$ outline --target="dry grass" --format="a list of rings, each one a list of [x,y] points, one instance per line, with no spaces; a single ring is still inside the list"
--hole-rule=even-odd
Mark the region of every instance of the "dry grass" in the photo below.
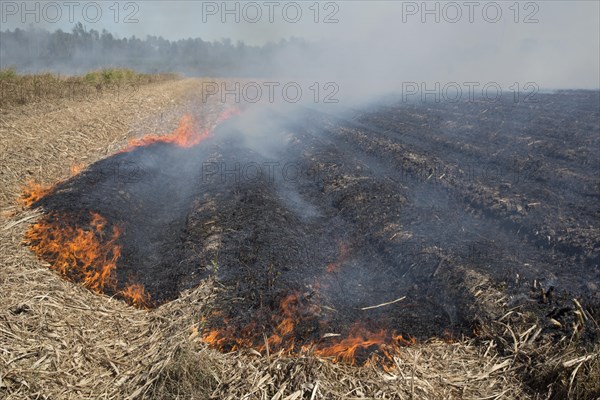
[[[67,99],[77,101],[95,101],[108,94],[113,97],[120,97],[124,98],[134,96],[143,85],[177,79],[177,74],[144,74],[125,69],[106,69],[90,72],[83,76],[60,76],[49,73],[33,75],[25,75],[17,74],[13,69],[1,69],[0,74],[0,107],[19,106],[27,104],[45,102],[53,102]]]
[[[95,101],[83,103],[67,100],[41,106],[28,105],[0,110],[1,170],[2,189],[0,193],[3,221],[0,225],[0,397],[10,399],[134,399],[138,398],[179,399],[440,399],[594,398],[599,396],[599,348],[585,350],[571,336],[558,343],[543,340],[537,332],[545,323],[517,310],[508,311],[503,294],[492,287],[486,277],[465,271],[471,292],[490,314],[485,317],[498,322],[485,327],[480,337],[451,343],[435,340],[405,348],[396,356],[394,368],[387,371],[374,367],[355,367],[334,363],[308,355],[303,357],[261,356],[251,351],[224,355],[208,348],[199,341],[198,325],[201,315],[207,315],[220,289],[214,281],[208,280],[194,290],[183,293],[179,299],[151,311],[138,310],[110,297],[93,294],[79,285],[66,282],[47,268],[21,243],[25,229],[36,217],[36,212],[24,210],[15,204],[21,185],[30,177],[46,183],[67,177],[72,163],[89,164],[119,149],[130,136],[145,132],[166,132],[172,129],[192,98],[199,95],[200,81],[185,80],[144,86],[137,99],[120,102],[105,96]],[[204,105],[206,114],[214,113],[217,105]]]

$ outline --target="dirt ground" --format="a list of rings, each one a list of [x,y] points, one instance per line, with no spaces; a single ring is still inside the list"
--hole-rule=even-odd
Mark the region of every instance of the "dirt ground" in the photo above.
[[[190,112],[209,122],[223,107],[199,103],[199,80],[181,80],[142,87],[138,96],[123,101],[108,97],[84,103],[67,102],[0,110],[2,146],[2,251],[0,335],[0,390],[9,398],[266,398],[286,399],[391,398],[590,398],[600,395],[597,380],[590,379],[598,369],[597,325],[598,283],[598,178],[591,172],[598,143],[597,94],[566,93],[561,99],[575,108],[568,110],[551,100],[542,104],[548,110],[488,104],[415,106],[390,104],[338,117],[305,108],[293,118],[269,111],[259,117],[277,121],[286,134],[267,150],[239,134],[250,127],[226,122],[205,147],[175,150],[161,145],[113,155],[134,135],[171,132],[182,115]],[[85,164],[85,172],[64,182],[57,193],[39,204],[46,210],[85,209],[102,202],[101,214],[125,223],[124,251],[128,256],[119,273],[140,279],[161,306],[151,311],[137,310],[109,296],[95,294],[52,273],[21,243],[26,226],[39,215],[14,203],[28,177],[46,183],[68,178],[73,164]],[[297,289],[309,296],[319,282],[320,301],[335,313],[326,316],[327,328],[344,333],[350,321],[365,320],[375,328],[401,326],[401,333],[419,340],[395,356],[393,369],[348,366],[309,355],[292,357],[246,350],[224,355],[199,342],[201,316],[216,324],[214,309],[240,325],[252,322],[260,309],[275,311],[282,297]],[[246,174],[223,181],[223,167],[292,161],[301,173],[292,179],[275,169],[274,180],[250,180]],[[401,307],[361,310],[406,295]],[[117,166],[136,166],[120,172],[120,180],[102,173]],[[165,248],[150,249],[138,239],[149,236]],[[167,214],[152,206],[155,201],[172,204]],[[306,340],[325,333],[305,326]],[[177,264],[168,274],[163,267]]]

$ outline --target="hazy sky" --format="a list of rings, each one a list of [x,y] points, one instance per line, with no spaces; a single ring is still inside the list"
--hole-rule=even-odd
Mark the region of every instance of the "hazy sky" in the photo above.
[[[198,37],[208,41],[229,38],[234,42],[242,40],[249,44],[260,44],[294,36],[321,43],[327,54],[326,59],[319,57],[313,63],[327,63],[325,70],[354,79],[361,74],[380,75],[392,80],[396,77],[434,81],[496,81],[504,84],[534,82],[545,88],[600,88],[600,1],[479,2],[475,1],[439,2],[381,1],[289,2],[267,1],[247,2],[168,1],[28,2],[24,9],[23,2],[1,0],[1,30],[32,25],[50,30],[61,29],[70,31],[75,22],[81,21],[88,29],[107,30],[121,37],[155,35],[171,39]]]

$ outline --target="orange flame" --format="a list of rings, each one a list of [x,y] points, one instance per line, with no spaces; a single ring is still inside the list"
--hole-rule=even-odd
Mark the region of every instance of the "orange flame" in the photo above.
[[[116,269],[118,260],[121,254],[121,246],[117,244],[121,231],[119,227],[114,226],[109,234],[105,233],[108,221],[96,212],[90,212],[90,221],[85,228],[70,224],[71,219],[63,215],[51,214],[44,217],[29,228],[25,235],[26,240],[34,253],[50,263],[50,268],[56,271],[65,278],[74,282],[80,282],[86,287],[96,293],[114,292],[117,287]],[[150,296],[141,284],[131,284],[115,294],[130,304],[139,308],[150,308],[152,304]]]
[[[372,332],[363,327],[361,324],[355,324],[352,328],[348,337],[340,340],[329,346],[316,349],[315,354],[325,357],[333,357],[339,361],[343,361],[350,364],[355,364],[356,352],[362,349],[364,350],[368,350],[372,347],[378,347],[386,343],[386,333],[384,329],[377,332]]]
[[[407,340],[401,336],[383,329],[372,331],[359,322],[353,324],[346,337],[332,339],[306,338],[306,333],[302,329],[302,325],[307,323],[316,322],[321,326],[324,322],[319,315],[320,308],[316,305],[307,303],[299,292],[294,292],[281,300],[278,312],[266,314],[267,322],[262,328],[255,320],[240,328],[229,319],[224,318],[219,314],[214,317],[225,326],[218,329],[205,330],[201,341],[216,349],[225,352],[236,351],[245,348],[251,348],[263,354],[267,349],[272,353],[278,352],[289,355],[305,353],[313,350],[316,356],[331,358],[337,362],[343,362],[351,364],[361,363],[365,365],[374,363],[389,369],[394,363],[394,355],[401,347],[416,344],[416,340],[412,338]],[[263,333],[266,329],[271,331],[268,337]]]
[[[28,208],[51,192],[53,188],[58,184],[65,181],[67,179],[62,179],[53,184],[42,184],[33,180],[29,180],[22,188],[22,192],[21,197],[17,199],[17,202]],[[77,175],[85,168],[85,165],[81,163],[71,165],[70,170],[70,177]]]
[[[64,215],[47,215],[31,227],[26,233],[25,237],[33,251],[51,264],[50,268],[56,271],[69,280],[81,282],[92,291],[99,293],[116,290],[117,284],[116,273],[117,261],[121,253],[121,247],[116,243],[121,233],[118,227],[114,226],[112,234],[105,238],[104,231],[107,221],[97,213],[92,213],[89,227],[83,228],[68,223]],[[150,135],[130,141],[129,145],[125,151],[159,142],[174,144],[181,147],[192,147],[212,135],[212,129],[207,128],[200,130],[197,123],[190,115],[182,117],[176,130],[170,134],[162,136]],[[141,308],[148,308],[152,306],[150,296],[141,284],[130,284],[115,294],[131,304]],[[30,207],[52,191],[56,185],[65,180],[61,180],[52,185],[42,185],[33,181],[27,183],[19,200],[20,204]],[[236,108],[220,114],[215,123],[220,123],[240,112]],[[71,166],[71,176],[79,174],[85,166],[81,164]]]
[[[50,268],[56,271],[69,280],[81,282],[92,291],[99,293],[108,288],[112,289],[116,287],[116,262],[121,253],[121,247],[115,243],[120,235],[120,230],[115,225],[110,236],[105,238],[104,229],[107,223],[103,217],[96,213],[91,213],[91,219],[88,230],[64,224],[64,218],[57,215],[48,215],[35,224],[27,231],[25,236],[32,250],[42,258],[50,262]]]
[[[179,122],[178,126],[172,133],[165,135],[158,135],[152,134],[139,138],[131,139],[128,144],[127,148],[122,151],[127,152],[139,147],[150,145],[156,143],[170,143],[180,147],[187,148],[195,146],[204,140],[212,136],[213,130],[210,128],[199,129],[198,123],[191,115],[184,115]],[[239,114],[239,110],[235,109],[231,109],[220,114],[216,121],[217,125],[234,115]]]
[[[116,273],[117,261],[121,253],[121,247],[116,243],[121,233],[118,227],[113,227],[112,235],[105,239],[103,231],[108,222],[97,213],[92,213],[89,228],[81,228],[75,225],[70,225],[64,215],[47,215],[31,227],[26,233],[25,237],[33,251],[51,264],[50,268],[56,271],[69,280],[81,282],[92,291],[99,293],[116,290],[117,284]],[[132,140],[125,152],[137,147],[149,145],[156,142],[171,143],[181,147],[193,147],[213,134],[210,128],[199,130],[196,121],[190,116],[184,116],[175,131],[166,136],[150,135]],[[43,185],[30,180],[26,185],[18,201],[26,207],[30,207],[47,195],[64,180],[60,180],[53,185]],[[131,284],[115,294],[133,305],[142,308],[152,307],[150,296],[141,284]],[[238,109],[232,109],[218,116],[216,123],[220,123],[238,113]],[[85,168],[81,163],[71,166],[71,177],[78,174]]]
[[[215,349],[225,352],[234,351],[244,348],[251,348],[261,353],[267,350],[273,353],[278,352],[289,355],[306,353],[311,351],[317,356],[330,358],[335,362],[342,362],[354,365],[358,363],[364,365],[378,365],[388,370],[395,367],[394,355],[403,347],[417,344],[414,338],[406,339],[392,331],[384,329],[368,329],[363,322],[354,322],[345,336],[333,335],[315,336],[326,328],[329,322],[322,315],[322,310],[319,303],[322,299],[319,291],[330,286],[328,282],[332,278],[330,274],[339,271],[343,263],[347,261],[350,252],[347,244],[340,243],[338,256],[336,261],[327,265],[325,273],[311,285],[313,292],[308,295],[295,291],[281,299],[278,310],[257,311],[253,321],[241,327],[229,319],[224,318],[220,313],[209,318],[222,327],[216,329],[206,330],[200,340]],[[206,326],[208,321],[204,318],[201,326]],[[264,320],[262,324],[257,323]]]
[[[77,163],[72,165],[71,164],[70,171],[71,176],[74,176],[79,174],[79,173],[85,169],[85,164],[81,163]]]
[[[150,145],[156,143],[171,143],[181,147],[191,147],[199,143],[203,140],[210,136],[211,132],[207,129],[199,132],[196,127],[196,123],[192,117],[188,115],[184,115],[181,119],[177,128],[171,133],[167,135],[156,135],[152,134],[139,138],[132,139],[129,141],[127,149],[124,151],[129,151],[135,148]]]
[[[334,361],[340,361],[354,365],[357,359],[361,354],[356,353],[364,352],[363,356],[373,351],[373,353],[365,362],[365,364],[377,361],[384,366],[388,366],[393,363],[393,355],[399,350],[400,346],[408,346],[416,344],[416,339],[412,338],[408,340],[404,339],[402,335],[391,334],[383,328],[375,332],[368,329],[360,322],[356,322],[351,328],[348,337],[336,341],[332,344],[326,347],[320,346],[314,351],[316,355],[324,357],[333,357]]]
[[[151,308],[152,304],[150,294],[146,292],[144,286],[141,284],[129,284],[123,289],[118,293],[130,304],[136,307],[141,308]]]
[[[279,312],[269,313],[265,316],[273,332],[265,339],[256,323],[252,322],[240,328],[235,326],[230,319],[224,319],[218,315],[214,315],[226,325],[222,328],[206,331],[201,340],[212,347],[225,352],[238,350],[244,348],[253,348],[261,353],[266,350],[268,346],[270,352],[282,352],[288,354],[294,350],[295,344],[295,336],[296,320],[298,320],[301,310],[305,313],[312,312],[310,306],[305,309],[301,309],[300,304],[300,293],[293,293],[280,300]]]
[[[54,185],[43,185],[39,183],[32,180],[29,180],[22,189],[22,195],[17,201],[21,204],[26,207],[30,207],[49,193],[50,193]]]

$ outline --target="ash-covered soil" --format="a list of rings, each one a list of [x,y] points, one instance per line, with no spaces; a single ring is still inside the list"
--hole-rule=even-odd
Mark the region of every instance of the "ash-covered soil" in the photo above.
[[[310,314],[302,317],[302,340],[315,340],[327,333],[344,333],[358,320],[372,330],[384,328],[421,339],[433,336],[470,334],[487,314],[469,281],[470,271],[486,277],[514,305],[560,320],[566,300],[579,297],[597,318],[600,301],[600,190],[598,149],[600,145],[599,92],[576,91],[537,95],[537,103],[515,103],[510,100],[419,104],[388,102],[368,109],[333,115],[306,108],[285,112],[270,110],[234,117],[217,128],[213,137],[190,149],[159,143],[120,153],[98,162],[66,182],[36,204],[47,211],[77,217],[84,226],[91,210],[122,228],[122,253],[117,270],[119,286],[129,282],[142,283],[157,304],[177,298],[179,292],[214,274],[226,289],[218,301],[220,312],[215,318],[241,328],[255,321],[269,332],[268,313],[279,313],[282,300],[294,292]],[[404,300],[385,306],[362,310],[406,296]]]

